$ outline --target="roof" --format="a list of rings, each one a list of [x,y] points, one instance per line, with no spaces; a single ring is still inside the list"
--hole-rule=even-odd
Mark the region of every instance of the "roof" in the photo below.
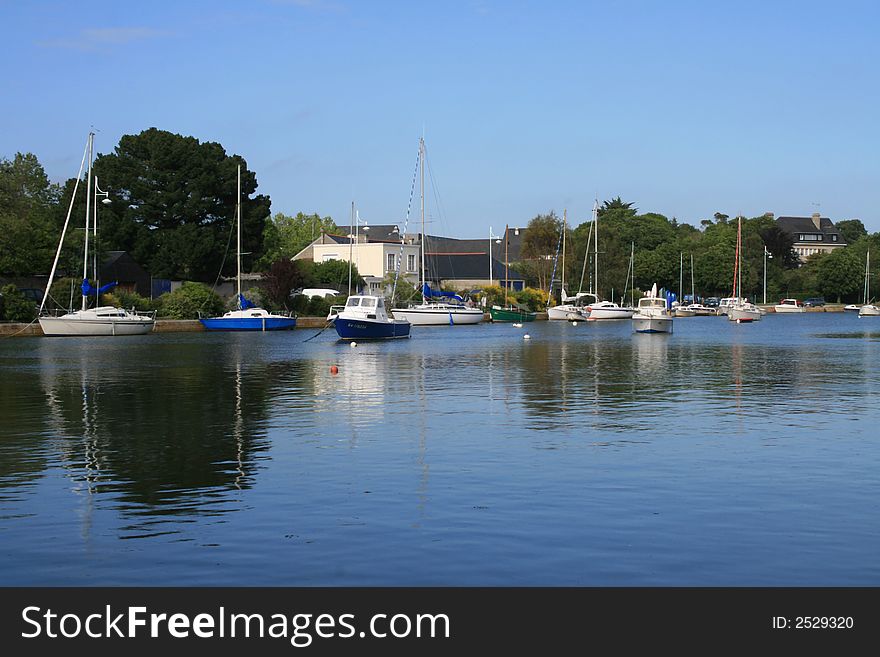
[[[425,255],[428,280],[489,280],[489,257],[490,239],[457,239],[428,235],[425,240],[426,250]],[[502,245],[495,244],[493,239],[492,247],[492,279],[504,278],[505,265],[503,259]],[[512,268],[508,270],[508,278],[522,281],[522,276]]]
[[[795,235],[795,242],[801,241],[796,236],[801,233],[810,233],[815,234],[819,232],[826,236],[837,235],[837,238],[834,243],[841,246],[845,245],[846,241],[830,219],[826,217],[820,217],[820,229],[818,231],[811,217],[779,216],[776,221],[779,228],[790,234]],[[822,241],[833,241],[830,239]]]

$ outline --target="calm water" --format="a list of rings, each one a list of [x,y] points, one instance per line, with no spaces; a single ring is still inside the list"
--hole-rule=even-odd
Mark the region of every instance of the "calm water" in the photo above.
[[[314,330],[269,334],[166,334],[114,339],[1,339],[0,349],[0,585],[880,585],[880,321],[843,314],[768,316],[759,324],[738,326],[720,318],[676,319],[674,336],[633,336],[628,323],[492,325],[414,329],[411,340],[348,347],[329,330],[307,343]]]

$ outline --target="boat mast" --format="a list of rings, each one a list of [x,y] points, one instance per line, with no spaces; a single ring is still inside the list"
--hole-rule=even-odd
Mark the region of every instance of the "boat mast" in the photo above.
[[[238,305],[240,311],[242,308],[241,283],[241,192],[240,165],[238,165],[237,174],[237,198],[236,209],[237,231],[237,271]]]
[[[738,229],[736,245],[735,258],[735,262],[733,282],[733,290],[732,295],[735,301],[738,300],[737,287],[737,278],[739,262],[740,235],[739,228],[740,224],[738,224]],[[738,222],[741,221],[738,217]]]
[[[565,289],[565,263],[566,241],[566,231],[567,213],[567,209],[564,209],[563,220],[563,229],[562,252],[562,262],[561,285],[561,302],[565,303],[564,297],[566,296]],[[551,291],[552,289],[552,280],[551,282]]]
[[[93,148],[94,132],[90,132],[88,136],[88,170],[87,185],[86,208],[85,220],[84,251],[83,278],[86,281],[88,277],[87,271],[88,261],[89,223],[92,193],[91,188],[92,168]],[[88,303],[88,296],[84,290],[82,298],[82,311],[86,310]]]
[[[631,244],[631,257],[630,261],[631,279],[631,290],[630,288],[631,296],[631,307],[635,307],[634,300],[634,240]]]
[[[420,191],[421,216],[422,232],[420,241],[422,282],[421,288],[423,303],[427,303],[428,301],[424,294],[426,280],[425,261],[425,244],[426,240],[425,231],[425,205],[424,182],[425,147],[423,137],[420,137],[419,146]]]
[[[348,296],[351,296],[352,269],[353,255],[353,247],[354,215],[355,212],[354,207],[354,201],[352,201],[351,206],[350,226],[349,237],[350,250],[349,255],[349,263],[348,286]]]
[[[695,292],[694,277],[694,273],[693,254],[690,254],[691,264],[691,269],[692,295],[692,299],[691,303],[696,304]]]
[[[683,306],[683,252],[680,252],[680,269],[679,292],[679,304]]]
[[[505,280],[504,305],[507,306],[507,292],[509,289],[509,273],[508,271],[509,267],[508,252],[509,242],[508,235],[509,225],[506,224],[505,229]]]
[[[869,250],[866,255],[866,264],[865,287],[865,298],[864,305],[868,304],[870,299],[869,292],[870,288],[869,281],[869,270],[870,254]]]
[[[594,278],[595,282],[594,284],[595,288],[593,291],[596,301],[599,301],[598,288],[598,200],[594,199],[594,223],[595,227],[594,246]]]

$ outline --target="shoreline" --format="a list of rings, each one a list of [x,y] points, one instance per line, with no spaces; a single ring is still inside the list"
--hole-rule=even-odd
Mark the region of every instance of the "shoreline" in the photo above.
[[[155,322],[154,333],[178,332],[205,332],[204,326],[197,320],[180,320],[160,319]],[[5,323],[0,323],[0,337],[25,337],[44,336],[38,321],[31,324],[19,323]],[[322,328],[328,323],[325,317],[297,317],[297,324],[294,330]],[[843,312],[843,304],[831,304],[821,307],[804,309],[807,313],[820,312]],[[547,312],[539,312],[536,317],[536,321],[548,321]],[[769,313],[774,313],[774,304],[762,305],[758,305]],[[488,313],[483,320],[488,323]]]

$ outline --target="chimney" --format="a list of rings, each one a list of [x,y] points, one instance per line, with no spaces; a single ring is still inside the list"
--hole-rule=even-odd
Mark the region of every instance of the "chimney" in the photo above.
[[[822,229],[821,228],[821,217],[820,213],[813,213],[812,215],[812,219],[813,223],[815,226],[817,231]]]
[[[773,212],[766,212],[765,214],[764,212],[764,217],[771,219],[774,219],[775,215]]]

